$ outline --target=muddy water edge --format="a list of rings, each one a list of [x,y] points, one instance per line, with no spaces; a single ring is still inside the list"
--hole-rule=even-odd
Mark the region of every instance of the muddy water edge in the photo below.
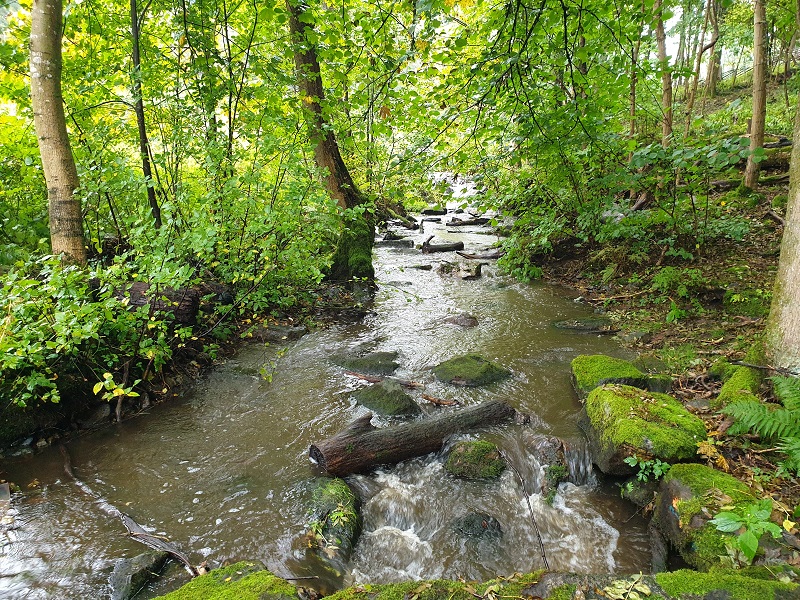
[[[365,384],[332,361],[335,355],[397,350],[400,366],[394,376],[423,383],[425,387],[411,392],[427,415],[446,410],[423,401],[421,393],[470,405],[498,397],[531,416],[530,424],[514,424],[479,433],[499,444],[533,490],[542,473],[524,441],[541,433],[581,442],[577,421],[580,406],[569,384],[569,361],[580,353],[604,353],[625,357],[625,352],[611,337],[570,333],[552,327],[552,321],[591,316],[588,308],[573,301],[568,291],[543,284],[521,284],[499,274],[492,260],[483,266],[481,278],[467,281],[436,273],[441,262],[459,263],[455,253],[425,254],[414,248],[378,247],[375,258],[379,287],[371,314],[362,322],[316,331],[285,345],[248,345],[169,404],[159,405],[141,417],[75,439],[67,445],[77,476],[106,501],[131,515],[151,532],[168,537],[197,564],[205,560],[212,566],[243,559],[259,560],[281,577],[308,577],[302,542],[315,475],[308,459],[308,445],[332,435],[366,411],[352,400],[350,392]],[[551,569],[584,572],[636,572],[650,569],[646,522],[619,495],[618,487],[593,475],[580,449],[570,460],[582,474],[577,484],[562,484],[551,506],[538,494],[525,495],[511,469],[494,482],[456,480],[443,471],[444,452],[348,479],[363,497],[364,531],[340,585],[434,578],[484,579],[543,567],[527,501],[531,503]],[[104,514],[97,502],[65,477],[59,449],[49,447],[33,455],[4,458],[2,474],[24,490],[12,497],[13,524],[0,533],[0,598],[106,598],[110,592],[108,579],[116,560],[140,554],[145,548],[128,537],[119,520]],[[469,352],[478,353],[514,372],[509,380],[479,388],[461,388],[435,381],[430,370],[436,363]],[[417,245],[435,233],[437,242],[464,240],[467,252],[480,252],[497,240],[483,228],[452,229],[428,221],[424,231],[408,234]],[[458,534],[452,520],[473,511],[497,518],[502,536],[477,540]],[[136,598],[151,598],[181,585],[187,574],[175,565]],[[444,321],[460,312],[476,316],[479,325],[467,329]],[[375,417],[377,427],[393,421]]]

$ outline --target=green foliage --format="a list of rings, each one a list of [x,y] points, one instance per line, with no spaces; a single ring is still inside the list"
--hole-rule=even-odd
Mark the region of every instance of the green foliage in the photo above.
[[[638,472],[636,475],[638,481],[643,482],[654,481],[659,479],[669,471],[671,465],[658,459],[644,460],[635,455],[626,458],[624,462],[633,467],[638,467]]]
[[[758,549],[760,537],[765,533],[770,533],[772,537],[778,539],[781,535],[781,529],[769,520],[772,510],[772,499],[765,499],[756,503],[745,506],[739,512],[729,511],[719,512],[710,522],[720,531],[728,533],[737,533],[733,543],[734,547],[742,552],[748,562],[752,562]]]
[[[782,405],[772,405],[750,400],[734,402],[725,407],[724,412],[733,417],[739,430],[748,431],[763,438],[767,442],[777,441],[782,452],[787,456],[781,463],[781,470],[800,474],[800,379],[793,377],[772,377],[776,396]]]

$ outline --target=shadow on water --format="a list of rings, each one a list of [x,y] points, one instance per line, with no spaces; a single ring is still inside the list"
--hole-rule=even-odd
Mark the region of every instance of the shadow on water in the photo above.
[[[595,479],[577,442],[571,459],[580,485],[561,484],[551,506],[536,492],[542,471],[524,442],[525,436],[542,433],[580,441],[576,420],[580,407],[569,385],[569,360],[582,353],[624,354],[611,338],[572,334],[552,328],[551,321],[588,316],[586,308],[571,301],[566,292],[552,286],[520,284],[498,274],[493,265],[484,266],[482,279],[466,282],[438,275],[434,269],[442,260],[457,261],[456,255],[421,255],[418,250],[381,248],[375,250],[379,288],[373,313],[365,322],[311,333],[278,354],[279,347],[249,346],[198,382],[185,395],[135,420],[75,439],[68,445],[77,475],[96,492],[156,534],[170,537],[196,563],[206,560],[213,565],[244,559],[259,560],[280,576],[309,576],[301,541],[314,479],[306,453],[311,443],[332,435],[365,411],[351,400],[350,392],[364,384],[330,361],[332,355],[350,351],[399,351],[398,377],[424,383],[426,394],[467,404],[500,397],[531,416],[531,424],[498,428],[484,434],[497,442],[526,480],[526,493],[510,469],[494,482],[460,481],[443,472],[444,452],[348,479],[364,498],[364,532],[340,584],[444,577],[481,579],[539,568],[543,566],[528,507],[529,500],[541,532],[551,568],[583,572],[635,572],[648,569],[646,525],[620,498],[617,487]],[[93,501],[65,478],[59,450],[49,448],[35,455],[4,460],[4,475],[25,490],[13,498],[16,524],[0,536],[0,596],[7,598],[82,598],[108,595],[108,576],[116,559],[141,553],[144,547],[127,538],[121,524],[98,510]],[[435,381],[429,369],[440,361],[474,351],[512,370],[512,379],[483,388],[459,388]],[[497,535],[477,538],[463,535],[453,523],[470,512],[490,515],[498,523]],[[468,251],[480,251],[496,239],[473,230],[451,234],[438,225],[437,239],[463,238]],[[464,312],[475,315],[480,325],[468,329],[442,322],[444,318]],[[141,597],[150,597],[177,585],[183,577],[179,571]],[[271,383],[258,376],[264,365],[277,365]],[[442,410],[420,400],[425,413]],[[435,230],[414,236],[418,244]]]

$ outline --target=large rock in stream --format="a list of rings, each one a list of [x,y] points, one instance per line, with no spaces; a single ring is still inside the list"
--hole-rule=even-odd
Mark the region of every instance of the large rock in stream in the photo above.
[[[399,366],[397,359],[399,355],[396,351],[371,352],[362,356],[354,355],[336,355],[331,359],[337,364],[348,370],[360,373],[381,376],[391,375]]]
[[[138,592],[161,572],[169,556],[167,552],[150,551],[138,555],[132,558],[123,558],[116,561],[114,568],[109,578],[109,584],[111,588],[111,600],[128,600],[135,597]]]
[[[584,400],[593,389],[609,383],[622,384],[656,392],[666,393],[671,389],[672,379],[667,375],[645,373],[628,361],[604,355],[581,355],[572,360],[571,366],[573,386],[580,400]]]
[[[586,434],[594,462],[605,474],[622,475],[633,475],[637,470],[625,462],[626,458],[634,456],[641,460],[657,459],[671,464],[694,459],[698,443],[706,438],[706,431],[702,420],[688,412],[680,402],[665,394],[650,392],[630,386],[612,384],[598,387],[588,395],[579,421]]]
[[[495,443],[483,440],[457,442],[450,451],[445,466],[445,470],[456,477],[467,479],[494,479],[500,476],[506,467],[506,462]]]
[[[472,387],[484,385],[505,379],[511,376],[511,372],[501,367],[477,354],[470,354],[446,360],[433,368],[434,375],[441,381],[468,387]]]
[[[352,394],[358,403],[381,415],[392,416],[421,414],[421,410],[414,400],[403,389],[399,383],[386,380],[355,391]]]

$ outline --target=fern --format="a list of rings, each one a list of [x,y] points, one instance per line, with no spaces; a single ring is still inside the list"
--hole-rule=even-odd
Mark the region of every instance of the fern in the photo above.
[[[774,391],[782,405],[768,405],[752,401],[742,401],[731,403],[723,411],[735,419],[735,424],[730,433],[749,431],[759,436],[766,441],[778,441],[778,448],[788,456],[781,464],[782,469],[800,474],[800,379],[792,377],[773,377]]]

